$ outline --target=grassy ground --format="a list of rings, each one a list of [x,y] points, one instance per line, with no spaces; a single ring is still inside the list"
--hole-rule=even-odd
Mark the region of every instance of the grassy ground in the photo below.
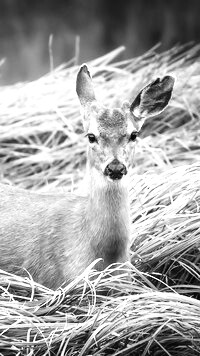
[[[167,73],[177,77],[173,98],[168,109],[160,116],[147,121],[136,144],[135,157],[130,156],[130,165],[131,175],[130,186],[132,225],[132,282],[126,282],[127,266],[114,266],[102,273],[95,272],[92,265],[79,278],[65,288],[53,291],[36,284],[29,275],[24,279],[0,271],[0,354],[5,355],[115,355],[161,356],[200,355],[200,237],[199,219],[200,199],[200,145],[199,141],[200,127],[199,101],[200,75],[199,46],[184,46],[159,54],[154,49],[140,57],[117,63],[117,56],[123,49],[121,48],[89,63],[97,91],[97,95],[105,104],[118,105],[122,100],[134,98],[139,89],[154,78]],[[72,61],[37,81],[0,88],[1,101],[0,106],[0,172],[2,181],[12,183],[25,188],[44,191],[62,189],[71,190],[76,188],[78,183],[84,174],[85,158],[85,139],[82,133],[78,100],[75,93],[75,80],[77,68]],[[125,273],[120,276],[112,276],[110,272],[116,268],[123,268]]]

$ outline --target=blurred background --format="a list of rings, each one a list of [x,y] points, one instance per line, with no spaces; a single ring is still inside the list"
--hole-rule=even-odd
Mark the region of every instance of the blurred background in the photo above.
[[[0,0],[0,59],[6,58],[5,63],[0,68],[0,85],[11,84],[20,81],[28,81],[36,79],[50,70],[49,51],[49,36],[53,33],[53,41],[52,48],[55,67],[71,59],[76,54],[76,37],[80,35],[80,42],[78,58],[78,64],[102,55],[121,45],[125,45],[127,49],[122,58],[128,58],[142,54],[156,44],[161,43],[159,50],[162,51],[171,47],[175,44],[181,44],[189,41],[200,42],[200,1],[196,0],[68,0]]]

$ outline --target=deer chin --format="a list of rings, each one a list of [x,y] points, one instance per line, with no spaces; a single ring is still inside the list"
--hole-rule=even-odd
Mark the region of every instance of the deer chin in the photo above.
[[[123,179],[124,175],[123,174],[119,176],[109,176],[104,174],[104,175],[106,178],[108,182],[110,182],[114,184],[116,183],[120,183]]]

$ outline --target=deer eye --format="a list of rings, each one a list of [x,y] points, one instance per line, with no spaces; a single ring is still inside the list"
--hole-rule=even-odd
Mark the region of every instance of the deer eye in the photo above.
[[[132,132],[130,136],[129,141],[135,141],[137,137],[138,133],[139,132]]]
[[[96,136],[93,134],[88,134],[87,136],[90,143],[98,142],[97,141]]]

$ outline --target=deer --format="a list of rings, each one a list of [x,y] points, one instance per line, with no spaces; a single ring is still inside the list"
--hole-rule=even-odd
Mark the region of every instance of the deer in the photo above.
[[[55,290],[65,283],[73,281],[77,276],[81,275],[90,264],[97,259],[96,270],[101,271],[113,263],[124,263],[130,260],[130,206],[128,184],[128,173],[127,152],[133,149],[137,136],[146,120],[161,113],[167,106],[172,95],[174,78],[169,75],[156,79],[142,89],[131,103],[125,101],[120,108],[112,108],[105,106],[96,99],[92,78],[87,65],[83,63],[78,72],[76,82],[76,90],[80,103],[83,126],[87,144],[86,194],[67,193],[63,194],[33,192],[7,184],[0,183],[0,268],[16,275],[22,275],[28,272],[32,277],[34,281]]]

